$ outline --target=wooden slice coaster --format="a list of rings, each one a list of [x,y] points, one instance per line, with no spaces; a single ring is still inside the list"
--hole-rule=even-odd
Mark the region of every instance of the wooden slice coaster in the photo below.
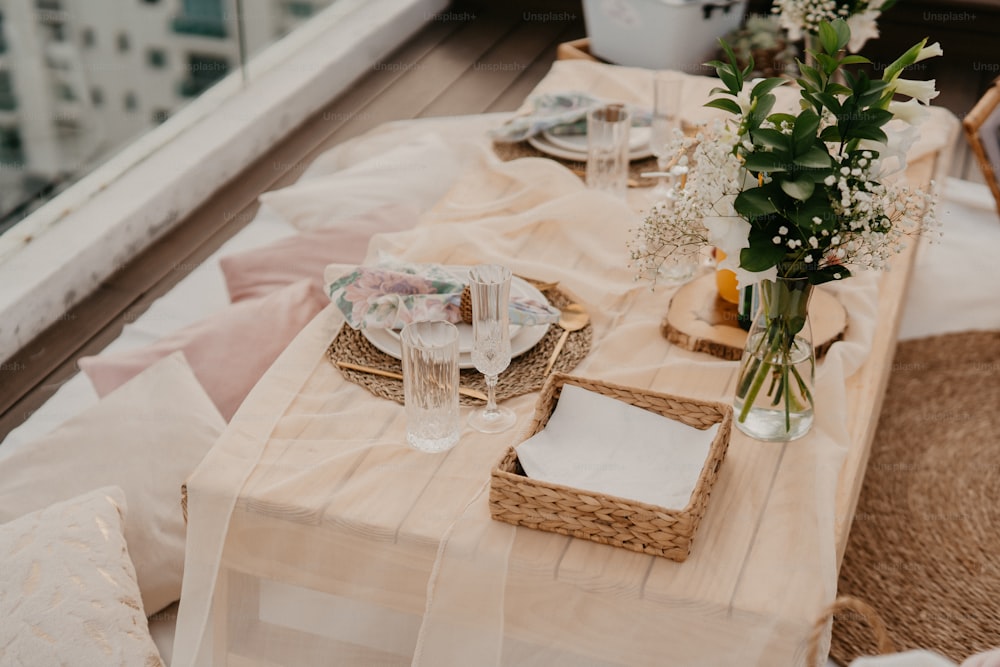
[[[714,273],[708,273],[679,288],[669,304],[668,311],[661,324],[661,332],[668,341],[685,349],[698,352],[703,352],[728,360],[740,360],[746,341],[746,332],[739,326],[736,306],[720,298],[717,291]],[[833,343],[843,338],[847,325],[847,314],[842,304],[831,294],[818,287],[813,292],[810,303],[810,318],[814,346],[817,358],[822,357]]]

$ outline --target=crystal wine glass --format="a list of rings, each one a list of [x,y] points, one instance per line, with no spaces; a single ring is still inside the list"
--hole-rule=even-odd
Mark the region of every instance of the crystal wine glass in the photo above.
[[[680,127],[680,117],[681,97],[683,81],[673,72],[655,72],[654,77],[654,104],[650,135],[650,148],[653,154],[657,158],[659,181],[651,193],[654,202],[671,202],[674,195],[674,173],[669,165],[674,153],[675,130]]]
[[[476,368],[485,375],[488,391],[488,402],[484,408],[473,413],[470,417],[469,423],[472,428],[485,433],[499,433],[512,427],[517,419],[515,413],[509,409],[498,407],[495,398],[495,390],[499,374],[509,366],[511,359],[511,348],[509,326],[509,298],[512,273],[508,268],[493,264],[476,266],[470,270],[469,283],[472,300],[474,345],[471,357]]]

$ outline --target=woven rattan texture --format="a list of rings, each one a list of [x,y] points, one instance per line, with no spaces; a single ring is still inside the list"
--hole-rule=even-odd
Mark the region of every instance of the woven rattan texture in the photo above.
[[[544,372],[546,364],[563,329],[553,324],[542,339],[533,348],[513,359],[507,370],[500,374],[496,390],[497,401],[536,391],[542,387],[546,378]],[[327,350],[326,356],[335,366],[337,361],[344,361],[401,374],[401,362],[374,347],[361,332],[344,325]],[[404,399],[402,381],[338,367],[345,378],[365,388],[375,395],[402,403]],[[592,325],[570,334],[554,366],[554,372],[569,372],[578,365],[589,352],[593,336]],[[462,369],[460,383],[464,386],[487,391],[484,375],[474,369]],[[563,291],[556,287],[542,292],[554,307],[563,308],[572,301]],[[483,402],[460,395],[460,404],[480,407]]]
[[[554,157],[536,149],[526,141],[520,142],[493,142],[493,149],[500,159],[506,162],[511,160],[528,157],[540,157],[554,160],[570,169],[582,178],[585,176],[586,162],[566,160]],[[658,165],[655,157],[630,162],[629,177],[639,187],[652,187],[656,185],[658,179],[641,177],[641,173],[658,171]]]
[[[958,662],[972,654],[1000,645],[1000,434],[1000,332],[965,332],[899,343],[840,577],[838,593],[864,599],[878,611],[898,649],[924,648],[934,650]],[[875,653],[870,631],[849,614],[836,615],[831,656],[844,665],[859,655]]]
[[[558,374],[551,378],[539,396],[534,419],[527,432],[530,436],[544,428],[555,407],[562,385],[570,383],[682,422],[697,428],[705,428],[721,422],[719,430],[710,448],[708,458],[693,492],[688,508],[672,510],[636,501],[527,478],[517,460],[516,449],[510,448],[491,475],[490,504],[491,516],[500,521],[580,538],[684,562],[690,552],[691,542],[706,508],[729,442],[733,412],[728,406],[651,392],[603,382]]]

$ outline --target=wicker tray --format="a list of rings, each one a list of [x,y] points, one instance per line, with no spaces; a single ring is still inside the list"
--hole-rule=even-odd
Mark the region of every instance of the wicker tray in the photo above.
[[[721,424],[687,507],[676,510],[528,478],[518,460],[515,447],[510,447],[491,474],[490,509],[493,518],[504,522],[562,534],[684,562],[690,552],[691,543],[708,503],[709,497],[728,447],[732,423],[732,407],[723,404],[684,398],[556,373],[549,378],[539,396],[534,417],[526,433],[525,440],[544,428],[556,405],[563,385],[568,383],[608,396],[700,429]]]

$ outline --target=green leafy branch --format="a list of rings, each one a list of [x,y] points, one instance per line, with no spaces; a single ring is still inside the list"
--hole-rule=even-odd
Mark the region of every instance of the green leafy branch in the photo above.
[[[839,201],[846,172],[852,186],[859,186],[855,174],[880,154],[871,145],[884,145],[888,139],[883,127],[895,116],[889,109],[901,71],[924,55],[926,39],[915,45],[887,68],[881,80],[873,80],[864,72],[851,73],[846,67],[871,63],[862,56],[845,54],[851,35],[845,20],[819,24],[817,48],[811,51],[813,66],[799,61],[800,112],[796,115],[772,112],[777,100],[772,91],[788,82],[780,77],[761,80],[745,91],[754,62],[740,69],[730,46],[721,40],[728,62],[710,61],[723,85],[712,90],[715,97],[706,104],[739,117],[738,140],[732,149],[758,185],[743,188],[734,201],[735,211],[751,223],[750,244],[740,252],[740,266],[756,273],[777,267],[780,276],[807,276],[813,285],[851,275],[829,252],[840,223],[834,202]]]

